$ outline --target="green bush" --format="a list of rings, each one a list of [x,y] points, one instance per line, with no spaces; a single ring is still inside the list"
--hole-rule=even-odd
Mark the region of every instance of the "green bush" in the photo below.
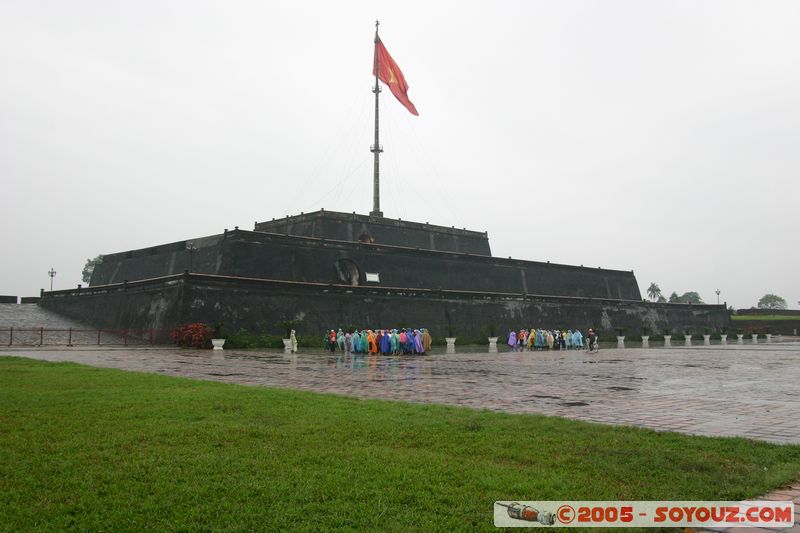
[[[254,334],[241,327],[237,332],[230,334],[226,338],[226,342],[225,347],[235,349],[284,349],[283,338],[281,335],[269,334]],[[309,348],[323,348],[323,335],[297,335],[298,346]]]
[[[225,348],[244,349],[251,349],[255,348],[268,349],[278,349],[283,348],[283,343],[280,335],[271,335],[267,334],[257,335],[251,333],[243,328],[240,329],[226,338]]]
[[[325,336],[321,335],[296,335],[299,347],[314,348],[324,348]]]

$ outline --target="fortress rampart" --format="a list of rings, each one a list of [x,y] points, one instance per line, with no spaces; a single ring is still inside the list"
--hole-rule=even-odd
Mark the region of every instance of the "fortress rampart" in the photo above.
[[[304,333],[317,333],[332,327],[425,326],[443,336],[451,330],[474,337],[495,328],[498,332],[510,328],[530,327],[601,328],[608,336],[619,329],[634,335],[706,329],[718,331],[729,326],[729,318],[724,306],[643,303],[634,272],[492,257],[486,233],[362,215],[322,211],[255,224],[256,231],[226,230],[221,234],[107,255],[95,268],[89,288],[44,293],[40,305],[79,320],[107,328],[169,328],[190,322],[224,323],[229,330],[244,328],[256,333],[274,331],[279,320],[300,319]]]

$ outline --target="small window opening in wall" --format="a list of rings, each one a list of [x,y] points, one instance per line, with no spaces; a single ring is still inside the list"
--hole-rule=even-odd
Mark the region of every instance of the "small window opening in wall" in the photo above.
[[[366,278],[366,282],[369,282],[380,283],[379,274],[380,273],[365,273]]]

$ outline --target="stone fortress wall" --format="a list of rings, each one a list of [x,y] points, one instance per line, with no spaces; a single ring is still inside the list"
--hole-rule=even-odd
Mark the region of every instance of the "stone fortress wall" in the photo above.
[[[451,329],[473,336],[494,326],[502,328],[539,327],[597,327],[608,331],[622,329],[633,335],[642,334],[643,327],[654,334],[685,329],[728,328],[728,314],[723,306],[690,306],[643,303],[634,272],[491,257],[487,233],[369,216],[321,211],[255,224],[256,231],[226,230],[221,234],[107,255],[94,271],[90,287],[44,293],[41,305],[77,319],[109,328],[168,328],[194,321],[225,324],[229,329],[246,328],[253,332],[274,330],[276,321],[300,318],[306,333],[316,333],[335,326],[379,327],[404,325],[428,327],[442,335]]]
[[[244,328],[252,332],[281,333],[275,324],[280,320],[299,319],[298,330],[304,334],[319,333],[334,327],[428,327],[434,335],[445,336],[452,327],[454,334],[475,337],[488,333],[492,325],[501,334],[512,328],[530,327],[599,328],[607,339],[616,335],[619,328],[628,335],[655,334],[684,332],[702,333],[706,328],[717,333],[728,327],[729,315],[724,305],[659,304],[639,300],[633,301],[595,298],[525,296],[518,294],[421,289],[410,289],[264,280],[202,274],[184,274],[148,280],[46,293],[41,305],[64,315],[108,328],[170,328],[176,325],[199,321],[211,324],[224,323],[227,329],[233,331]]]
[[[388,218],[321,210],[316,212],[255,223],[254,231],[355,242],[373,242],[404,247],[475,254],[491,256],[491,252],[487,233],[455,228]]]
[[[197,249],[190,255],[185,241],[109,255],[94,270],[91,286],[146,279],[182,273],[185,269],[197,273],[303,282],[336,283],[361,286],[372,285],[377,286],[495,292],[540,295],[586,297],[639,300],[641,295],[633,272],[507,259],[461,252],[436,251],[376,243],[351,242],[312,237],[299,237],[234,229],[218,235],[192,240]],[[377,275],[368,279],[368,274]]]
[[[736,313],[736,320],[731,321],[732,330],[740,333],[749,335],[754,333],[759,334],[776,334],[797,336],[800,331],[800,310],[793,310],[785,309],[781,310],[769,309],[739,309]],[[765,320],[765,316],[772,316],[780,314],[780,318]],[[791,320],[786,317],[793,317]]]

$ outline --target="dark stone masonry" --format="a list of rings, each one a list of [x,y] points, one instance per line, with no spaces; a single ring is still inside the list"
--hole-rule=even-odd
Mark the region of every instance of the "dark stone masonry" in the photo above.
[[[301,319],[303,333],[317,333],[334,326],[380,327],[402,325],[427,327],[443,336],[449,329],[473,337],[491,328],[550,327],[597,327],[609,332],[621,329],[633,335],[683,330],[719,330],[730,325],[725,306],[643,303],[633,272],[491,257],[487,233],[360,215],[322,211],[255,224],[255,231],[227,230],[221,234],[107,255],[94,271],[90,287],[44,293],[40,305],[79,320],[109,328],[170,328],[188,322],[224,323],[229,329],[245,328],[255,332],[276,330],[275,322],[286,319]]]
[[[411,248],[467,253],[491,256],[487,232],[477,232],[459,228],[441,226],[363,215],[334,212],[321,210],[316,212],[259,223],[255,223],[255,231],[354,242],[374,242]]]

